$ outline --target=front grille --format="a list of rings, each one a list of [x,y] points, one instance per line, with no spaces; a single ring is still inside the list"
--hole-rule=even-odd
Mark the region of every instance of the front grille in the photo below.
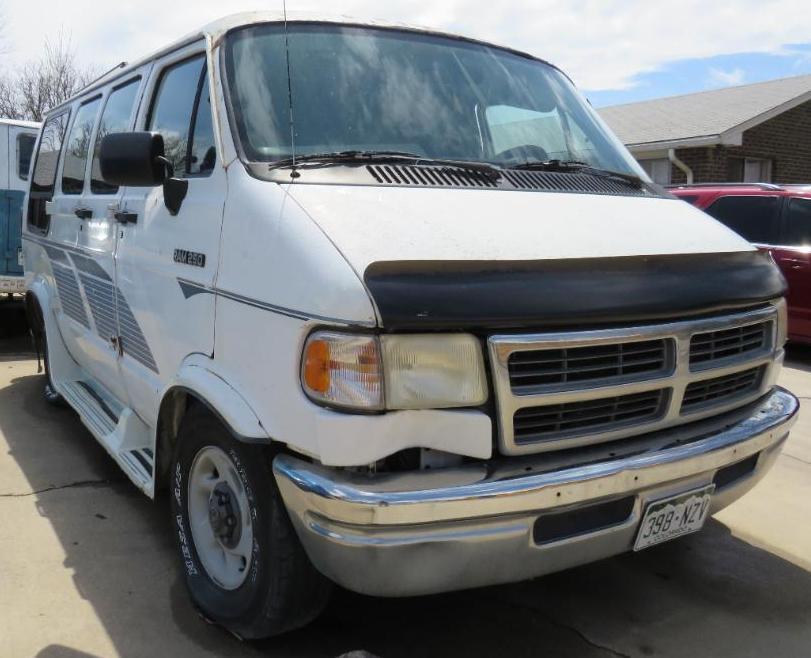
[[[498,424],[497,435],[501,454],[516,455],[566,450],[611,442],[658,431],[718,415],[750,403],[762,395],[773,378],[771,370],[779,360],[782,346],[776,344],[779,309],[772,305],[725,315],[629,326],[523,334],[509,333],[488,337],[488,345]]]
[[[763,367],[759,367],[740,372],[692,383],[686,388],[681,407],[682,413],[690,412],[725,402],[758,389],[762,377]]]
[[[613,430],[618,428],[651,421],[661,417],[666,409],[669,391],[664,389],[641,393],[616,396],[593,400],[573,402],[520,409],[513,417],[513,429],[516,443],[536,442],[575,436],[600,430],[609,427]]]
[[[639,380],[667,374],[672,368],[673,340],[660,339],[648,341],[595,345],[591,346],[514,352],[509,358],[508,368],[511,388],[518,395],[545,387],[565,388],[569,385],[598,382],[613,383],[631,379]]]
[[[690,366],[704,366],[713,362],[763,350],[768,347],[772,326],[772,322],[763,322],[758,324],[754,324],[697,334],[692,337],[690,347]]]

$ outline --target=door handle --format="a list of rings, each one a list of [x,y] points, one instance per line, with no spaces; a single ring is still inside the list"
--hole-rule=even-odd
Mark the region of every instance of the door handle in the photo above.
[[[92,218],[93,213],[92,209],[86,208],[75,208],[74,213],[77,217],[83,220]]]
[[[130,212],[126,211],[117,211],[114,213],[114,217],[120,224],[137,223],[138,216],[137,213]]]

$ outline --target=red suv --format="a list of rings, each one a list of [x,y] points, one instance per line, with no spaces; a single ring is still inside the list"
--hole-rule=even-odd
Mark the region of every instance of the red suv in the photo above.
[[[703,210],[760,248],[771,253],[782,271],[788,283],[789,338],[798,342],[811,343],[811,186],[760,184],[699,184],[670,188],[673,194]]]

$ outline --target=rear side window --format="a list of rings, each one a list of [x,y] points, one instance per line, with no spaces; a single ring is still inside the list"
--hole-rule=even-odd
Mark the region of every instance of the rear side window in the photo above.
[[[785,237],[781,242],[787,246],[807,247],[811,246],[811,199],[799,198],[792,198],[789,203],[787,213],[787,217],[785,231]]]
[[[79,108],[68,138],[65,153],[61,185],[63,194],[74,195],[82,194],[83,189],[88,155],[95,121],[100,105],[100,97],[99,97],[84,104]]]
[[[688,203],[695,205],[695,203],[699,200],[699,196],[697,195],[680,195],[676,198],[678,198]]]
[[[35,135],[20,133],[17,138],[17,157],[18,177],[22,180],[28,180],[33,150],[36,140]]]
[[[778,216],[780,204],[780,197],[756,196],[726,196],[718,199],[706,209],[706,212],[752,243],[767,244],[777,244],[779,240],[779,227]]]
[[[58,115],[48,118],[43,127],[39,146],[34,167],[30,190],[28,222],[29,226],[44,232],[48,230],[49,224],[49,218],[45,211],[45,203],[53,198],[55,182],[60,154],[63,144],[69,113],[64,112]]]
[[[113,194],[117,192],[117,186],[106,183],[101,176],[99,156],[102,138],[110,133],[125,132],[130,129],[130,121],[137,95],[139,78],[136,78],[112,90],[107,99],[99,125],[94,146],[91,181],[91,191],[95,194]]]
[[[213,169],[216,158],[208,85],[204,56],[198,56],[167,68],[162,74],[153,103],[146,130],[158,132],[163,136],[166,157],[170,160],[178,177],[201,175],[207,175]]]

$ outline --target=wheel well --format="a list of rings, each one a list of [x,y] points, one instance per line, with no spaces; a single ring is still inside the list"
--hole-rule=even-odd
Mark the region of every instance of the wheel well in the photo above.
[[[170,469],[181,426],[184,418],[193,408],[201,408],[235,437],[237,436],[223,419],[206,400],[192,391],[182,387],[176,387],[166,393],[161,403],[157,424],[155,486],[156,491],[165,488],[170,482]]]
[[[175,389],[168,392],[164,397],[161,403],[157,425],[155,487],[156,491],[168,486],[170,469],[179,431],[182,421],[190,406],[201,403],[193,395],[182,389]]]
[[[28,290],[25,295],[25,306],[26,316],[31,333],[36,338],[41,336],[43,324],[43,314],[38,300],[35,294]]]

